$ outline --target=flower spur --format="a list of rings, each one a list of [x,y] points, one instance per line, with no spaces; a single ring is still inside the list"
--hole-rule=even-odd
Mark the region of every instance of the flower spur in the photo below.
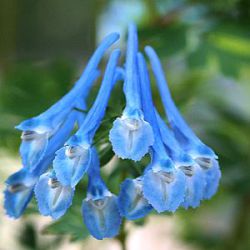
[[[140,79],[140,83],[142,95],[143,110],[144,110],[146,120],[151,124],[153,129],[155,138],[157,138],[154,143],[152,147],[151,154],[151,163],[146,167],[142,182],[143,182],[143,193],[145,197],[151,205],[155,208],[157,212],[162,212],[167,211],[174,212],[180,205],[184,201],[185,183],[185,176],[181,170],[175,167],[173,162],[167,153],[162,140],[154,109],[154,107],[151,94],[149,78],[148,74],[145,60],[142,54],[138,53],[138,59]]]
[[[150,46],[146,46],[145,50],[150,60],[152,69],[158,86],[162,102],[171,127],[177,140],[185,152],[187,152],[199,165],[203,170],[205,181],[205,186],[203,198],[206,199],[210,199],[216,192],[218,187],[221,174],[219,166],[217,159],[218,158],[211,148],[204,144],[195,134],[192,130],[187,124],[181,115],[172,99],[164,74],[160,61],[155,51]]]
[[[102,119],[105,113],[106,108],[111,91],[115,83],[116,66],[120,55],[120,50],[114,50],[107,65],[103,80],[100,89],[93,105],[87,114],[81,126],[77,132],[65,143],[65,146],[56,152],[56,156],[53,162],[53,167],[55,171],[56,175],[58,179],[63,185],[68,186],[75,187],[82,177],[87,170],[89,165],[91,161],[91,148],[94,135],[99,126]]]
[[[56,103],[47,110],[39,115],[30,119],[24,121],[15,127],[23,132],[21,137],[22,141],[20,148],[20,152],[24,166],[34,169],[39,163],[43,157],[46,150],[48,144],[48,140],[55,134],[63,123],[73,107],[74,107],[77,100],[80,91],[82,94],[82,98],[86,97],[93,82],[99,74],[99,72],[97,68],[99,63],[102,58],[104,53],[119,37],[118,33],[113,33],[105,38],[98,47],[93,55],[90,59],[88,64],[82,74],[80,78],[76,83],[72,90],[63,97]]]
[[[125,77],[123,89],[126,99],[126,106],[121,117],[116,119],[110,132],[109,138],[111,142],[114,151],[120,158],[125,159],[131,159],[135,161],[139,161],[148,151],[154,140],[153,133],[152,129],[149,123],[144,120],[141,104],[141,100],[140,96],[137,67],[137,60],[136,56],[138,43],[137,38],[137,33],[135,25],[131,24],[128,30],[128,41],[126,58],[125,73]]]

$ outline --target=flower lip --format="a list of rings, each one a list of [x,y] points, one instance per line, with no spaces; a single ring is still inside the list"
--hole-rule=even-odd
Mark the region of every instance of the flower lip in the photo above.
[[[210,169],[213,165],[213,160],[212,158],[204,157],[199,157],[195,158],[196,163],[201,167],[201,168],[207,170],[205,169]]]
[[[65,149],[65,155],[71,159],[75,158],[76,157],[83,155],[81,154],[85,154],[87,153],[89,148],[85,147],[87,148],[83,148],[82,146],[72,145],[74,146],[68,145],[67,145]]]
[[[158,171],[160,172],[156,173],[160,176],[160,179],[169,184],[170,183],[174,181],[175,180],[175,176],[174,176],[173,172]]]
[[[23,131],[21,135],[21,139],[26,141],[30,141],[35,139],[38,138],[38,137],[43,135],[44,134],[40,134],[35,131],[27,130],[25,131]]]
[[[49,178],[48,183],[49,186],[53,189],[59,187],[61,185],[59,181],[58,182],[57,178]]]
[[[183,172],[186,176],[191,177],[194,175],[194,166],[190,165],[188,166],[181,166],[179,167]]]
[[[130,131],[135,131],[139,129],[141,125],[142,121],[141,123],[141,120],[134,118],[122,118],[122,119],[127,127]]]
[[[16,183],[12,185],[8,185],[7,188],[7,190],[12,193],[15,193],[23,191],[28,189],[30,188],[22,183]]]

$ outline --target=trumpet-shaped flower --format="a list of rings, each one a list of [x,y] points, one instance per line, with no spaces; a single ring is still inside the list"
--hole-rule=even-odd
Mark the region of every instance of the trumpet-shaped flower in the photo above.
[[[142,93],[142,97],[143,109],[146,116],[145,116],[152,126],[154,133],[156,139],[152,147],[152,151],[151,155],[152,161],[150,165],[146,168],[145,173],[143,177],[143,192],[145,197],[149,202],[158,212],[169,211],[174,212],[180,205],[184,201],[185,181],[185,177],[182,171],[174,166],[173,162],[168,155],[163,143],[161,136],[154,109],[150,88],[149,78],[147,69],[145,61],[142,55],[139,52],[138,57],[140,80]]]
[[[209,199],[216,193],[221,175],[217,159],[218,158],[211,148],[204,144],[195,134],[182,117],[173,100],[170,93],[159,58],[155,52],[151,47],[147,46],[145,50],[150,60],[153,72],[154,73],[166,114],[168,118],[171,127],[177,140],[185,152],[187,152],[199,165],[204,171],[205,185],[204,198]]]
[[[40,213],[46,216],[50,215],[53,219],[57,219],[61,217],[66,212],[70,205],[71,205],[74,193],[74,189],[69,186],[63,186],[57,179],[54,172],[48,172],[42,175],[41,175],[35,187],[35,194],[38,204],[38,206]]]
[[[82,74],[80,78],[76,83],[72,90],[68,93],[56,103],[47,110],[41,114],[37,116],[30,119],[24,121],[15,127],[23,132],[21,137],[22,141],[20,148],[20,152],[24,166],[30,168],[31,170],[37,166],[43,157],[47,147],[49,138],[51,138],[58,130],[63,123],[70,112],[75,105],[78,99],[79,93],[83,93],[79,96],[86,97],[93,82],[99,74],[99,71],[97,69],[99,63],[104,53],[119,37],[115,32],[104,39],[95,52],[91,58],[87,66]]]
[[[56,173],[57,178],[63,185],[68,186],[75,187],[82,177],[87,170],[90,164],[91,160],[91,147],[92,141],[96,131],[100,125],[100,123],[105,113],[106,108],[111,91],[114,85],[115,76],[116,70],[116,66],[119,58],[120,52],[119,50],[115,50],[111,55],[105,73],[102,84],[97,97],[92,107],[86,116],[84,121],[79,129],[66,143],[64,147],[57,151],[55,159],[53,163],[53,167]]]
[[[138,161],[148,152],[149,148],[153,143],[154,139],[152,129],[149,123],[144,120],[144,116],[142,110],[141,104],[140,91],[137,66],[137,58],[136,58],[138,42],[137,39],[136,27],[132,24],[130,24],[128,32],[128,41],[126,58],[124,87],[123,87],[126,99],[126,106],[121,117],[116,119],[113,124],[113,127],[110,131],[110,135],[109,137],[114,151],[120,158],[125,159],[130,159]]]
[[[136,179],[126,179],[121,185],[120,193],[119,194],[118,198],[119,210],[122,216],[123,216],[130,220],[133,220],[141,218],[148,214],[152,209],[152,207],[146,199],[143,194],[143,191],[142,178],[138,178]]]
[[[92,158],[91,165],[88,171],[89,180],[88,184],[87,197],[82,204],[82,213],[84,222],[92,236],[100,240],[104,238],[112,238],[118,234],[121,222],[121,218],[118,207],[117,197],[110,192],[107,188],[105,184],[100,175],[100,164],[97,153],[93,147],[92,149]]]

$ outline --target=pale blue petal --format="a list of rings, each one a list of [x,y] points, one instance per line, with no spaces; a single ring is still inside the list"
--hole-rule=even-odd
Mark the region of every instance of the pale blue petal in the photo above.
[[[110,131],[109,138],[112,144],[113,149],[115,153],[119,157],[123,159],[131,159],[135,161],[139,161],[144,155],[148,153],[150,147],[154,142],[154,138],[152,129],[149,123],[141,119],[117,118],[114,122],[111,130]]]
[[[48,138],[47,134],[37,134],[37,132],[35,136],[34,134],[34,139],[23,139],[20,148],[20,152],[22,160],[23,166],[29,168],[32,172],[40,162],[44,156],[48,145]]]
[[[37,200],[40,213],[46,216],[50,215],[53,219],[57,219],[64,215],[68,208],[71,206],[74,193],[74,189],[68,186],[62,186],[58,181],[57,183],[56,179],[51,178],[50,173],[46,173],[42,175],[41,175],[38,182],[35,187],[35,195]]]
[[[138,180],[126,179],[121,185],[120,194],[119,192],[118,200],[119,210],[122,216],[123,216],[130,220],[133,220],[141,218],[147,215],[152,209],[152,207],[148,202],[143,195],[142,187],[142,183]]]
[[[203,199],[205,184],[205,180],[203,171],[200,167],[196,166],[194,170],[194,174],[191,176],[186,176],[186,185],[184,202],[182,204],[183,207],[187,209],[187,208],[191,207],[195,208],[199,206],[202,199]]]
[[[214,160],[212,165],[211,168],[207,169],[203,169],[203,170],[205,174],[205,182],[204,199],[209,199],[216,193],[218,188],[221,175],[220,167],[219,166],[218,161]]]
[[[75,187],[77,184],[81,179],[88,169],[91,159],[91,150],[88,148],[83,148],[80,146],[65,146],[56,152],[56,156],[53,162],[53,168],[59,181],[65,186],[68,186]],[[70,151],[69,147],[73,147],[72,148],[73,151],[76,147],[76,150],[80,150],[75,155],[71,156],[66,155],[67,150]]]
[[[184,174],[180,171],[174,170],[172,172],[173,177],[173,181],[169,183],[166,180],[165,174],[170,172],[164,172],[163,170],[156,172],[152,170],[147,170],[143,178],[143,191],[144,195],[151,205],[155,208],[158,213],[166,211],[174,212],[180,205],[184,201],[185,185],[185,178]]]
[[[11,175],[6,181],[6,188],[4,192],[4,207],[6,211],[7,214],[11,217],[15,218],[19,218],[23,213],[31,199],[33,195],[33,189],[36,182],[37,178],[30,174],[27,170],[23,168],[17,172]]]
[[[116,236],[119,232],[121,221],[121,217],[119,213],[117,201],[117,197],[113,195],[111,196],[106,196],[99,200],[85,199],[82,204],[82,213],[84,222],[92,236],[100,240],[104,238],[111,238]]]

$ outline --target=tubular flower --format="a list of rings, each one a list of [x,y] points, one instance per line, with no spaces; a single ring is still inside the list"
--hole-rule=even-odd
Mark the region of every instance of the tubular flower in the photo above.
[[[179,206],[184,199],[185,183],[185,179],[184,175],[180,169],[176,168],[173,162],[167,153],[162,140],[154,109],[151,93],[149,79],[145,61],[142,54],[138,53],[138,58],[140,81],[142,96],[143,109],[146,116],[145,116],[152,126],[156,140],[152,147],[151,157],[152,161],[150,165],[146,168],[145,173],[143,177],[143,192],[146,198],[149,202],[158,212],[169,211],[174,212]]]
[[[66,142],[65,146],[56,152],[56,156],[53,163],[53,167],[56,173],[58,180],[64,185],[75,187],[82,177],[87,170],[91,161],[91,147],[92,141],[96,131],[100,125],[100,123],[105,113],[105,111],[111,91],[115,81],[115,72],[117,63],[119,58],[120,52],[119,50],[115,50],[111,55],[110,59],[108,63],[101,87],[99,91],[98,95],[92,107],[85,118],[81,126],[77,132]]]
[[[212,197],[216,193],[221,175],[219,165],[217,160],[218,158],[212,149],[203,143],[195,134],[182,117],[173,100],[170,93],[159,58],[155,52],[151,47],[147,46],[145,50],[150,60],[152,68],[160,93],[162,102],[172,130],[176,138],[183,150],[189,154],[203,170],[205,181],[205,188],[203,198],[208,199]]]
[[[126,106],[121,117],[117,118],[113,123],[113,127],[110,131],[109,137],[113,147],[114,152],[122,159],[130,159],[138,161],[148,152],[149,148],[153,143],[154,139],[152,129],[149,123],[144,120],[144,116],[142,111],[140,93],[139,86],[139,82],[137,70],[137,60],[136,56],[138,48],[137,33],[136,28],[132,23],[128,30],[128,41],[126,58],[125,73],[125,77],[124,84],[123,88],[126,99]]]
[[[84,222],[87,227],[89,231],[95,238],[100,240],[104,238],[112,238],[118,234],[121,222],[121,216],[119,212],[118,206],[117,197],[110,192],[107,188],[105,184],[100,175],[100,164],[97,153],[93,147],[92,152],[93,157],[88,171],[89,183],[88,181],[87,199],[83,200],[82,207],[82,213]]]
[[[15,127],[23,132],[21,137],[22,141],[20,148],[20,152],[24,166],[33,169],[36,167],[43,157],[46,150],[48,144],[48,140],[55,135],[62,124],[76,103],[79,95],[79,91],[82,93],[81,96],[86,97],[93,82],[99,74],[99,71],[97,69],[99,63],[102,58],[104,53],[119,37],[118,33],[114,33],[105,38],[91,58],[87,66],[83,72],[80,78],[76,83],[72,90],[68,93],[60,100],[43,113],[37,116],[30,119],[24,121]]]
[[[20,151],[23,167],[7,179],[4,194],[4,205],[7,215],[14,218],[19,218],[23,214],[34,193],[41,214],[57,219],[64,215],[73,202],[74,192],[82,192],[76,186],[86,173],[88,180],[87,195],[81,206],[83,220],[91,235],[97,239],[110,238],[118,235],[123,216],[130,221],[142,218],[154,210],[160,213],[165,211],[174,212],[179,208],[197,208],[203,199],[209,199],[216,193],[221,175],[217,157],[213,150],[202,142],[187,124],[177,108],[171,96],[160,61],[154,50],[149,45],[145,48],[160,94],[167,119],[166,123],[159,114],[153,102],[151,91],[149,74],[144,57],[138,50],[138,39],[135,25],[131,24],[128,29],[128,41],[124,68],[118,65],[120,50],[116,49],[111,52],[101,83],[97,96],[88,112],[80,112],[86,110],[86,98],[94,81],[101,75],[98,66],[105,52],[120,36],[116,33],[111,34],[103,40],[90,59],[80,78],[69,92],[45,112],[20,124],[16,128],[22,131]],[[107,138],[94,140],[96,132],[99,128],[104,117],[113,88],[118,80],[123,81],[123,88],[126,104],[121,116],[115,119],[108,136],[114,152],[119,158],[140,161],[148,152],[151,160],[139,177],[132,168],[128,171],[124,168],[124,174],[130,172],[130,178],[126,178],[121,184],[118,196],[111,193],[101,177],[98,150],[103,152]],[[106,126],[106,119],[102,124]],[[119,171],[119,166],[114,172]]]

